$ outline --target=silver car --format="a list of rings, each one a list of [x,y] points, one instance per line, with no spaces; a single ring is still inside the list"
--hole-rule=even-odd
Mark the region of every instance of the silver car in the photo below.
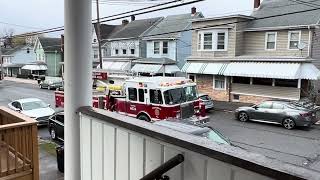
[[[206,111],[209,111],[213,109],[214,108],[214,104],[212,99],[206,94],[199,94],[199,99],[204,103]]]
[[[313,124],[317,122],[316,113],[315,109],[308,108],[300,104],[295,102],[285,101],[265,101],[258,105],[255,105],[251,107],[241,107],[235,110],[235,117],[239,120],[243,122],[250,120],[253,121],[263,122],[277,124],[283,125],[282,126],[287,129],[292,129],[297,126],[309,127]]]

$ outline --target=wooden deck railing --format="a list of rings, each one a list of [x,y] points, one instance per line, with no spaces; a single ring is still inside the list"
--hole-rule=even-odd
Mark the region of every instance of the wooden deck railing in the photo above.
[[[16,112],[4,107],[0,107],[0,178],[12,179],[37,180],[39,179],[39,157],[38,150],[37,127],[37,122],[32,119],[22,115],[20,113]]]

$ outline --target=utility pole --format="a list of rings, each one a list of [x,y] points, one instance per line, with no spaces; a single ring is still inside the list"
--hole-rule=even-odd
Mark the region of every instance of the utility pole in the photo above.
[[[1,70],[0,79],[1,81],[4,77],[4,73],[3,64],[2,51],[1,44],[0,46],[0,56]]]
[[[99,7],[99,0],[96,0],[97,16],[97,37],[98,43],[99,53],[99,57],[100,69],[104,68],[103,67],[102,57],[101,46],[101,39],[100,26],[100,22]]]

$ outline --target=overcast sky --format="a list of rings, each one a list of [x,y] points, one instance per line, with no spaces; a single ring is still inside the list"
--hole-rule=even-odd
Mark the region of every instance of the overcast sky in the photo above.
[[[0,34],[3,34],[4,29],[14,28],[14,34],[16,34],[44,29],[60,26],[64,25],[63,18],[64,7],[63,9],[63,0],[1,0],[0,5],[1,9],[0,14]],[[155,17],[176,14],[189,13],[192,6],[194,6],[207,17],[226,15],[231,13],[244,14],[249,14],[253,7],[253,0],[206,0],[206,1],[194,4],[168,10],[165,10],[149,14],[136,17],[136,19],[151,17]],[[101,0],[100,9],[100,17],[102,17],[140,8],[153,5],[152,3],[144,3],[144,6],[139,3],[113,3],[118,0],[112,0],[112,3],[105,3],[109,0]],[[93,2],[93,18],[96,18],[95,4]],[[49,36],[58,36],[62,33],[56,33]],[[110,22],[116,24],[120,22]],[[14,25],[8,25],[10,24],[16,24]]]

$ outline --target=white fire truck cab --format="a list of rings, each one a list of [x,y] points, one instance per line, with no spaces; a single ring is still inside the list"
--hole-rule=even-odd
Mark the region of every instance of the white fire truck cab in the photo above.
[[[202,124],[207,123],[208,119],[205,114],[204,106],[202,107],[199,101],[196,84],[189,79],[181,77],[138,77],[132,79],[126,80],[123,86],[124,96],[119,96],[107,95],[106,109],[143,120],[147,121],[172,120],[184,120]]]

